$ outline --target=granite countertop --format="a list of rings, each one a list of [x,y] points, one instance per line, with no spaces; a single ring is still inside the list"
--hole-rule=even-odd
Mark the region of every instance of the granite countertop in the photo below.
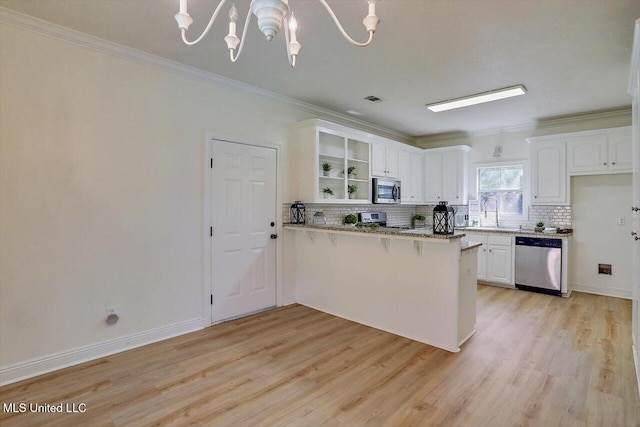
[[[464,242],[461,242],[461,251],[471,250],[471,249],[482,246],[482,244],[483,243],[470,241],[466,242],[462,241]]]
[[[431,228],[420,229],[398,230],[392,230],[382,227],[376,229],[365,227],[358,227],[346,225],[321,225],[299,224],[292,224],[284,223],[284,227],[322,230],[327,231],[335,231],[359,233],[363,233],[383,235],[407,237],[414,237],[447,240],[460,239],[466,235],[460,232],[456,232],[452,235],[446,235],[434,234]]]
[[[475,234],[482,233],[494,234],[493,233],[503,234],[524,236],[540,238],[564,238],[572,236],[573,232],[565,233],[549,233],[539,232],[529,229],[504,228],[484,227],[458,227],[455,229],[463,232]]]

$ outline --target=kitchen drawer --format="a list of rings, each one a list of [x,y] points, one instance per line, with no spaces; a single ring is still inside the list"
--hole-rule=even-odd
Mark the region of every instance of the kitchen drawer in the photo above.
[[[508,246],[512,245],[512,236],[497,236],[491,235],[489,236],[488,237],[488,244],[491,245],[508,245]]]

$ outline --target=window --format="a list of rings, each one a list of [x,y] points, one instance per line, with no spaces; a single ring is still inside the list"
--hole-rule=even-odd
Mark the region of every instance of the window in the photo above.
[[[488,212],[493,212],[497,209],[500,216],[506,215],[516,217],[524,216],[526,207],[524,190],[525,186],[525,168],[523,164],[510,164],[508,165],[483,166],[477,168],[478,197],[481,212],[485,212],[485,207]]]

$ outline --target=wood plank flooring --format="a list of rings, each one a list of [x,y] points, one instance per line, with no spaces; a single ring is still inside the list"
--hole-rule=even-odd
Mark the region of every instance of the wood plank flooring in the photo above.
[[[86,412],[73,414],[37,413],[0,413],[1,426],[136,426],[141,425],[292,426],[640,426],[640,407],[631,347],[631,303],[627,300],[575,293],[568,299],[501,288],[479,285],[477,334],[464,345],[460,353],[454,354],[297,305],[284,307],[0,388],[0,403],[86,403]]]

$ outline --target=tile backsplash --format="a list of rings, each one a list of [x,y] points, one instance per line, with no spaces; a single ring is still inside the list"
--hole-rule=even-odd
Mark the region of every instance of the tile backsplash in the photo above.
[[[339,225],[344,223],[344,217],[349,214],[356,214],[362,212],[387,212],[387,225],[392,226],[411,225],[411,218],[416,212],[416,206],[412,205],[370,205],[315,204],[309,203],[305,204],[306,218],[306,223],[311,223],[315,212],[322,211],[326,218],[327,225]],[[289,222],[289,209],[292,204],[283,204],[283,222]]]
[[[307,203],[306,208],[306,217],[307,223],[311,223],[314,213],[321,210],[326,217],[327,225],[341,225],[344,221],[344,217],[348,214],[369,211],[386,212],[388,225],[393,226],[410,225],[412,215],[419,213],[425,215],[427,225],[432,225],[432,213],[435,205],[366,205],[320,204]],[[546,226],[571,227],[571,220],[572,212],[570,206],[529,206],[528,215],[528,220],[509,220],[502,217],[499,219],[501,226],[513,228],[533,229],[538,221],[544,222]],[[282,207],[283,219],[284,223],[289,223],[289,210],[292,203],[285,203]],[[453,205],[454,211],[462,213],[468,213],[468,205]]]

